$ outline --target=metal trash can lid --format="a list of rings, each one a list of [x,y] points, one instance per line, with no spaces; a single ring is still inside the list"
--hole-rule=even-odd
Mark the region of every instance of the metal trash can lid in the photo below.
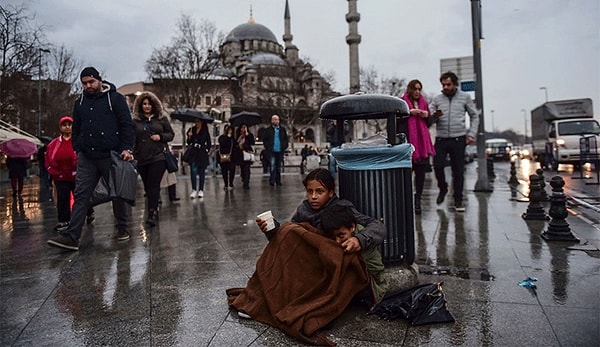
[[[380,94],[352,94],[338,97],[329,100],[322,104],[320,110],[320,118],[334,120],[353,120],[376,119],[384,119],[391,115],[402,117],[409,115],[409,108],[405,101],[399,98],[388,95]]]
[[[412,168],[412,159],[413,145],[406,143],[392,146],[385,146],[354,148],[332,148],[331,153],[340,168],[344,170],[379,170],[401,168]]]

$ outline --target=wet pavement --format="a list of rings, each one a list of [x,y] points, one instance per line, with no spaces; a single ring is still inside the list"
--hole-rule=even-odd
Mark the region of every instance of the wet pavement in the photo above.
[[[64,252],[46,245],[46,240],[55,234],[56,211],[47,191],[40,191],[37,177],[29,177],[22,198],[11,196],[9,183],[3,182],[0,189],[0,243],[0,346],[291,346],[302,345],[273,328],[255,321],[241,319],[228,307],[225,292],[227,288],[244,286],[254,269],[255,262],[267,242],[254,223],[256,214],[270,209],[279,221],[289,219],[304,195],[299,172],[285,172],[282,186],[274,189],[257,168],[252,174],[250,191],[243,191],[238,176],[235,191],[224,191],[221,178],[207,177],[204,200],[190,200],[190,179],[180,175],[177,189],[182,201],[170,203],[164,190],[159,227],[144,228],[144,201],[142,188],[138,189],[138,205],[131,209],[130,231],[133,239],[125,242],[114,241],[115,229],[110,205],[97,206],[94,224],[85,228],[80,252]],[[600,334],[600,228],[598,212],[582,205],[572,206],[567,220],[579,243],[547,241],[540,237],[549,223],[542,221],[524,221],[521,217],[529,204],[511,198],[508,163],[496,163],[492,193],[474,193],[477,165],[473,163],[466,166],[466,213],[455,213],[447,200],[441,205],[434,204],[437,191],[432,173],[427,178],[422,215],[416,217],[415,244],[420,283],[442,282],[449,308],[457,322],[414,327],[403,321],[388,322],[366,314],[363,308],[350,306],[325,333],[339,346],[414,346],[418,345],[513,346],[598,346]],[[567,191],[587,201],[595,202],[600,195],[598,186],[567,178]],[[517,285],[528,276],[538,278],[536,291]],[[524,184],[519,187],[519,197],[528,190]],[[534,170],[524,161],[521,170]],[[524,174],[520,171],[518,179],[525,183]]]

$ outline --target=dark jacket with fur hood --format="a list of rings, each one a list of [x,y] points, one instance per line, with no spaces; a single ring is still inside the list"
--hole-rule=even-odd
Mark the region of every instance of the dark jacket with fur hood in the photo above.
[[[144,91],[135,99],[133,107],[133,118],[135,129],[135,136],[134,157],[138,161],[138,165],[144,165],[156,161],[165,160],[163,152],[168,147],[167,143],[173,140],[174,136],[174,132],[167,117],[163,113],[163,108],[161,102],[156,95],[151,92]],[[144,115],[142,108],[142,104],[145,99],[149,99],[153,107],[153,113],[149,118]],[[152,141],[151,136],[155,134],[160,136],[160,141]]]
[[[72,134],[74,151],[84,153],[88,158],[93,159],[109,158],[111,149],[120,153],[124,150],[131,150],[134,143],[134,134],[131,114],[124,97],[116,91],[116,87],[111,83],[103,81],[101,93],[89,94],[85,92],[75,102],[73,113],[73,123]]]

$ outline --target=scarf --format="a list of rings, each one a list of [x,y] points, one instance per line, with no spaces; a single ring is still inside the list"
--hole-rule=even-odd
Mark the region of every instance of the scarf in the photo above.
[[[412,158],[413,163],[422,160],[435,155],[435,151],[427,125],[427,121],[419,116],[411,116],[408,119],[408,142],[413,145],[415,149]],[[423,96],[421,95],[418,101],[418,109],[422,110],[429,111],[427,102]],[[406,101],[410,109],[414,109],[414,103],[406,92],[401,98]]]

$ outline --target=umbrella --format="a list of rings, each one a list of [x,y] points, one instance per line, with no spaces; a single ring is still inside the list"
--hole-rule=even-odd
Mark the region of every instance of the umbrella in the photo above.
[[[171,113],[171,118],[179,120],[183,122],[193,122],[198,119],[203,120],[208,123],[211,123],[215,120],[211,116],[201,111],[194,109],[186,108],[184,109],[177,109]]]
[[[232,125],[236,127],[242,124],[246,124],[248,127],[262,123],[262,118],[260,114],[255,112],[242,111],[231,116],[230,120],[229,120]]]
[[[37,147],[35,143],[26,139],[18,138],[14,138],[0,143],[0,151],[4,152],[8,157],[15,158],[28,158],[33,154],[37,153]]]
[[[38,139],[43,142],[41,143],[48,144],[54,139],[52,137],[48,136],[38,136]]]

